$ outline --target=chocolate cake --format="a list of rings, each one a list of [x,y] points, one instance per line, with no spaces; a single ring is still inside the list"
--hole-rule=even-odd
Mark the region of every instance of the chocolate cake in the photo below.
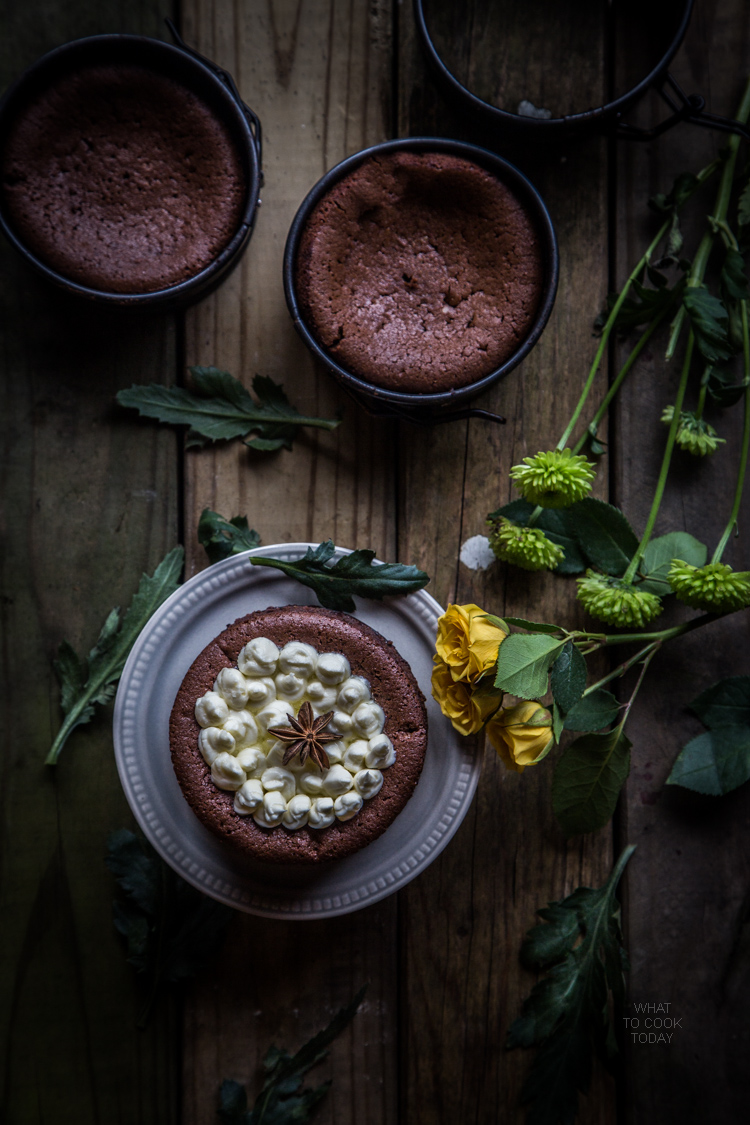
[[[241,160],[228,129],[207,104],[180,83],[138,65],[119,63],[86,67],[62,77],[28,103],[10,129],[2,156],[2,188],[6,209],[20,239],[48,266],[75,282],[100,291],[123,293],[151,292],[172,286],[204,270],[231,240],[239,224],[246,188]]]
[[[427,720],[423,696],[410,669],[392,643],[353,616],[316,607],[288,606],[255,612],[235,622],[208,645],[192,664],[179,689],[170,718],[170,745],[174,768],[184,795],[203,824],[244,857],[283,863],[308,864],[348,856],[381,835],[405,805],[419,780],[427,744]],[[294,734],[283,735],[295,714],[300,721],[307,705],[325,728],[324,748],[331,760],[321,768],[294,748]]]
[[[369,158],[334,185],[313,210],[301,237],[296,269],[296,284],[305,323],[321,345],[349,372],[377,386],[410,393],[435,393],[471,384],[496,369],[516,351],[531,327],[540,299],[543,277],[538,235],[523,205],[500,180],[482,167],[466,159],[442,153],[401,151]]]

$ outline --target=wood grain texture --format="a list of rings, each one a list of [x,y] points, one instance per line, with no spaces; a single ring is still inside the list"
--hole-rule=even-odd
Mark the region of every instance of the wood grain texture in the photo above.
[[[401,926],[405,1003],[402,1010],[403,1074],[400,1090],[402,1120],[410,1123],[523,1121],[518,1095],[530,1060],[526,1053],[504,1051],[505,1036],[535,978],[519,965],[517,950],[539,907],[582,884],[599,885],[611,864],[611,831],[566,843],[552,816],[549,792],[553,760],[521,776],[507,772],[489,747],[476,802],[449,849],[401,895]],[[476,403],[509,418],[504,428],[477,420],[402,433],[400,548],[433,576],[432,591],[441,602],[476,603],[490,611],[581,625],[571,582],[546,574],[528,574],[500,564],[474,573],[457,561],[463,541],[486,532],[486,514],[514,497],[507,471],[525,455],[554,446],[576,401],[593,355],[591,322],[606,293],[607,262],[606,153],[602,140],[532,157],[521,148],[499,147],[528,174],[549,206],[560,242],[561,276],[556,306],[540,343],[522,365]],[[425,74],[407,9],[400,9],[400,132],[415,134],[435,133],[478,141],[498,150],[497,139],[474,133],[438,99]],[[485,34],[465,41],[454,27],[453,52],[465,69],[456,71],[477,93],[492,97],[484,83],[496,53],[486,6],[478,2],[461,14],[461,23]],[[597,1075],[579,1120],[589,1123],[615,1120],[612,1081]],[[597,491],[606,496],[606,475],[601,473]]]
[[[201,569],[207,560],[196,551],[195,530],[201,510],[208,505],[227,516],[245,513],[265,543],[333,538],[341,546],[373,547],[381,558],[395,558],[395,461],[392,425],[371,420],[316,368],[294,330],[282,294],[282,255],[288,227],[305,194],[328,168],[353,152],[387,137],[390,108],[390,5],[284,2],[253,3],[193,0],[183,5],[184,37],[234,74],[242,94],[263,121],[265,185],[256,230],[240,266],[222,289],[187,315],[186,362],[223,366],[249,386],[256,372],[280,381],[298,410],[327,417],[343,411],[344,423],[334,433],[309,432],[296,441],[294,451],[263,457],[236,445],[186,456],[185,523],[191,570]],[[378,1125],[395,1120],[397,1027],[396,901],[392,899],[352,916],[318,923],[288,924],[238,916],[215,973],[196,984],[185,1008],[183,1125],[212,1121],[222,1078],[233,1077],[258,1092],[261,1060],[272,1042],[294,1050],[316,1032],[369,980],[368,995],[352,1027],[335,1043],[329,1061],[311,1078],[335,1077],[333,1087],[317,1114],[321,1125]]]
[[[747,1119],[750,1109],[747,1057],[747,1013],[750,997],[747,951],[750,795],[746,786],[724,798],[711,799],[663,784],[682,745],[704,729],[685,707],[701,690],[722,677],[748,673],[748,619],[746,611],[666,647],[654,662],[629,724],[633,744],[633,764],[620,829],[623,838],[639,846],[628,872],[627,933],[631,960],[630,1003],[670,1003],[669,1015],[681,1021],[669,1046],[635,1042],[627,1035],[625,1115],[627,1122],[666,1120],[723,1125]],[[639,530],[644,524],[665,438],[657,417],[674,395],[682,349],[671,372],[666,370],[662,335],[626,386],[617,414],[618,455],[614,495]],[[725,143],[725,136],[683,126],[664,136],[656,145],[622,147],[618,152],[618,278],[625,275],[653,225],[644,206],[649,194],[667,189],[678,172],[703,167]],[[712,112],[733,115],[741,96],[750,63],[750,21],[747,6],[734,0],[698,5],[674,72],[684,88],[704,94]],[[742,406],[707,415],[728,443],[703,464],[677,453],[656,532],[687,529],[714,548],[729,515],[737,465]],[[723,559],[737,569],[748,569],[750,505],[746,496],[739,522],[740,538],[731,542]],[[710,186],[686,226],[690,232],[685,246],[695,246],[702,233],[702,216],[713,207],[716,186]],[[662,118],[665,107],[654,97],[632,117],[645,126]],[[687,409],[694,407],[695,391],[689,391]]]
[[[128,603],[144,570],[152,570],[177,538],[177,452],[174,436],[137,423],[114,407],[115,392],[135,380],[162,381],[174,370],[175,333],[172,319],[134,321],[75,304],[40,283],[3,242],[0,269],[3,406],[0,475],[2,482],[2,649],[3,716],[0,857],[2,1078],[0,1082],[0,1118],[8,1125],[134,1121],[164,1125],[177,1120],[177,1056],[173,1005],[162,1004],[147,1032],[136,1031],[136,1015],[142,1000],[112,924],[113,881],[103,863],[108,832],[133,823],[118,781],[112,750],[111,708],[104,708],[91,724],[73,734],[55,769],[42,764],[61,719],[58,687],[50,661],[64,636],[83,654],[91,648],[111,607]],[[131,5],[127,13],[108,3],[70,9],[57,4],[8,11],[2,42],[3,80],[8,81],[40,54],[73,37],[117,29],[159,35],[161,8],[147,2]]]

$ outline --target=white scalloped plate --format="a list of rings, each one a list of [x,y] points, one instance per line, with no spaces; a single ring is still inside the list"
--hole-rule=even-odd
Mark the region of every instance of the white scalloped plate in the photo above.
[[[271,918],[302,919],[329,917],[352,912],[386,897],[412,880],[436,858],[457,830],[470,805],[479,778],[479,762],[453,730],[430,695],[430,682],[436,623],[442,607],[425,591],[383,603],[358,598],[356,615],[391,641],[410,665],[428,702],[429,736],[425,765],[413,797],[384,834],[354,856],[308,868],[239,860],[201,824],[182,795],[171,764],[168,736],[170,710],[184,675],[199,652],[230,623],[252,611],[285,604],[316,604],[311,591],[275,570],[250,564],[251,554],[290,559],[301,557],[309,544],[292,543],[265,547],[226,559],[190,579],[159,608],[137,639],[121,677],[114,710],[114,740],[116,760],[124,791],[142,831],[163,859],[196,888],[238,909]],[[336,557],[349,552],[339,548]]]

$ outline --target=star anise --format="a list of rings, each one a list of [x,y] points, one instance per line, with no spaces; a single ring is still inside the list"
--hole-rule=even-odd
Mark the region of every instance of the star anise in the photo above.
[[[315,718],[311,704],[306,701],[302,705],[297,716],[289,718],[290,727],[269,728],[267,732],[288,745],[283,758],[283,765],[287,765],[295,755],[299,754],[300,764],[304,764],[308,757],[322,769],[327,769],[330,764],[323,745],[337,741],[337,736],[331,733],[325,733],[324,729],[333,717],[334,712],[330,711]]]

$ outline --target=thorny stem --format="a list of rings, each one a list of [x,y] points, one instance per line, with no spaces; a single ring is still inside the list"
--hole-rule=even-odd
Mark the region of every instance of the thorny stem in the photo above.
[[[748,313],[747,300],[742,300],[741,306],[743,345],[744,379],[745,384],[743,433],[740,459],[733,503],[728,523],[712,557],[712,563],[719,562],[737,522],[742,497],[750,444],[750,333],[748,323]]]
[[[680,421],[681,412],[689,376],[694,343],[694,336],[691,329],[684,359],[681,377],[674,404],[673,414],[658,480],[648,519],[638,547],[623,577],[624,583],[632,583],[643,553],[649,542],[652,534],[665,488]]]

